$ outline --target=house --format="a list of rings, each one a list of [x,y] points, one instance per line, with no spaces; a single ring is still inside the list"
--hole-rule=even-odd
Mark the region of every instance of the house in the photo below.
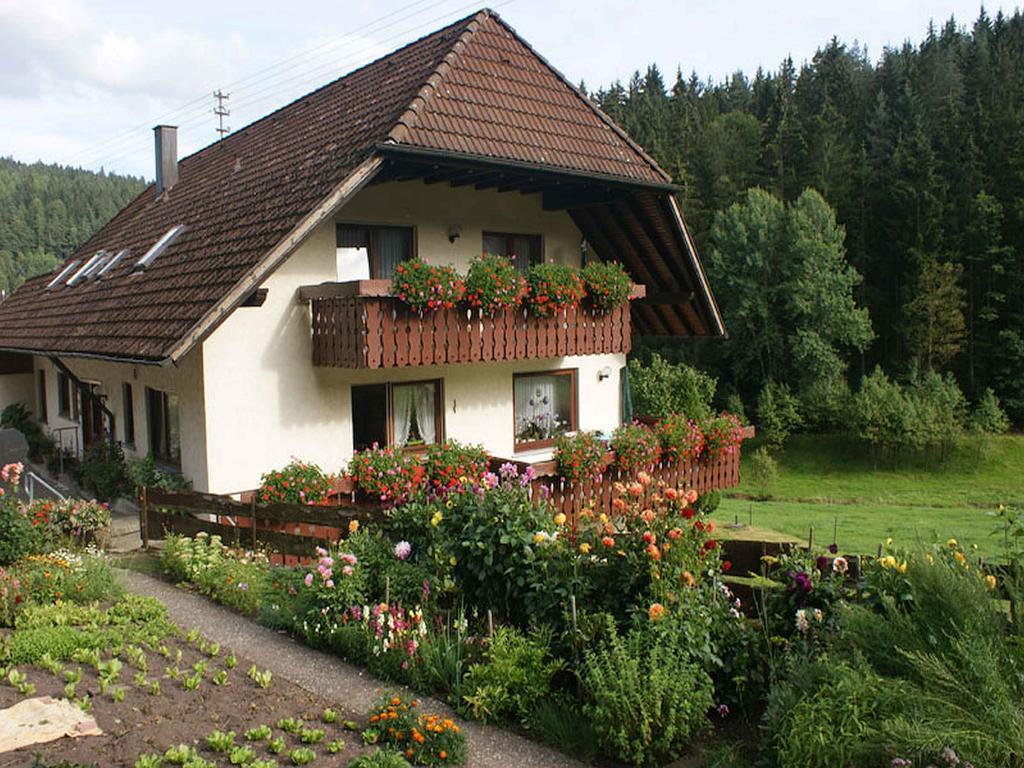
[[[723,324],[673,194],[679,189],[647,154],[492,11],[482,10],[366,65],[179,161],[175,127],[155,128],[156,181],[51,274],[30,280],[0,305],[0,401],[25,400],[60,445],[77,452],[107,434],[122,443],[128,457],[151,455],[190,478],[198,490],[230,494],[257,486],[262,473],[298,457],[336,472],[360,445],[455,440],[483,444],[493,455],[531,461],[550,458],[552,429],[537,431],[536,420],[555,422],[554,430],[612,430],[621,422],[620,375],[633,333],[694,337],[724,335]],[[387,290],[394,265],[413,256],[463,269],[481,251],[512,256],[523,266],[543,261],[580,264],[582,258],[620,261],[646,295],[620,311],[599,318],[581,311],[546,322],[521,314],[492,321],[454,311],[422,319],[403,310]]]

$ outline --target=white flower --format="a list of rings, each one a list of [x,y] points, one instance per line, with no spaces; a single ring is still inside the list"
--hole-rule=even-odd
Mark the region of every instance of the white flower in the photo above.
[[[845,575],[849,568],[848,560],[840,555],[833,560],[832,566],[833,572],[841,575]]]
[[[797,630],[802,633],[806,633],[809,628],[809,624],[807,618],[805,609],[800,609],[796,611],[795,624]]]
[[[813,616],[816,622],[821,623],[824,617],[823,612],[819,609],[815,608],[813,612]]]

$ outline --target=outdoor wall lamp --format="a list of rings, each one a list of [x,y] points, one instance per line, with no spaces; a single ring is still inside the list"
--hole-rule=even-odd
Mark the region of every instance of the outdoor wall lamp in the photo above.
[[[599,381],[603,381],[609,379],[611,375],[611,370],[609,366],[604,366],[598,373],[598,377]]]
[[[448,238],[450,243],[453,244],[461,235],[462,229],[461,225],[453,224],[448,227]]]

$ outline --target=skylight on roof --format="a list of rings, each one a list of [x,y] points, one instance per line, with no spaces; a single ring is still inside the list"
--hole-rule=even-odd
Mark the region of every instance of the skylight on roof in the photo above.
[[[68,279],[66,284],[70,287],[75,285],[90,276],[97,269],[102,266],[106,259],[109,255],[107,251],[101,250],[95,254],[89,259]]]
[[[61,272],[47,285],[46,290],[50,290],[63,280],[64,278],[81,264],[81,260],[73,260],[67,264]]]
[[[155,259],[174,242],[174,241],[185,229],[185,225],[176,225],[166,232],[136,263],[133,272],[137,272],[145,269],[152,264]]]
[[[95,272],[96,279],[101,279],[108,273],[126,256],[131,252],[126,248],[120,250],[113,256],[106,261],[106,263]]]

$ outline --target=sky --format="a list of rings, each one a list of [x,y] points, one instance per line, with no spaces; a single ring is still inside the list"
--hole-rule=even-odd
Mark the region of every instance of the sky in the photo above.
[[[0,155],[30,162],[38,160],[153,177],[152,127],[159,123],[179,125],[179,151],[182,157],[217,139],[213,91],[228,92],[226,126],[237,129],[348,71],[481,7],[462,0],[293,0],[265,4],[252,0],[192,0],[115,2],[111,0],[0,0]],[[699,0],[620,3],[609,0],[491,0],[490,5],[571,81],[596,89],[655,62],[670,81],[677,69],[720,81],[739,69],[751,75],[760,66],[773,71],[787,54],[802,63],[834,35],[846,43],[860,42],[876,60],[885,47],[920,40],[932,20],[939,24],[953,16],[961,26],[973,23],[981,7],[977,0],[755,0]],[[985,5],[988,14],[1014,11],[1015,2],[991,2]]]

